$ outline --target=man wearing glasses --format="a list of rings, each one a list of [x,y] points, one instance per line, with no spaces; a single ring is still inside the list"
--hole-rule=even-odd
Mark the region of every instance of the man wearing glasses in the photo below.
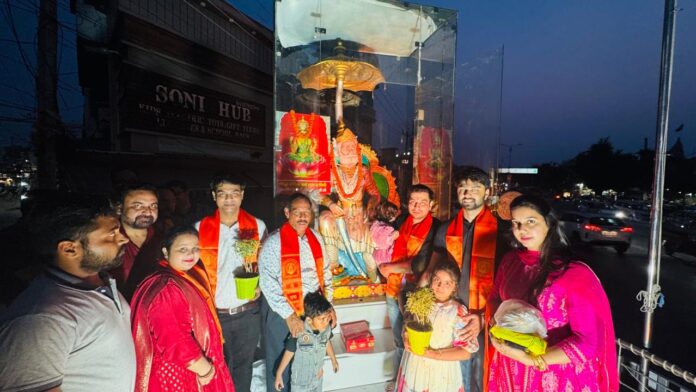
[[[289,334],[295,337],[304,330],[304,323],[300,317],[304,314],[303,301],[305,294],[319,291],[331,302],[333,291],[331,283],[332,276],[328,263],[324,259],[325,252],[322,237],[315,231],[310,228],[314,215],[310,199],[301,192],[291,195],[284,212],[287,222],[278,230],[272,233],[264,243],[259,259],[260,286],[263,293],[262,314],[264,345],[266,364],[266,382],[268,391],[276,391],[274,381],[277,367],[284,351],[286,338]],[[288,367],[282,377],[286,392],[290,387]],[[332,327],[336,323],[335,312],[332,316]]]
[[[408,195],[408,214],[403,222],[399,226],[399,236],[395,239],[391,262],[379,265],[380,272],[387,280],[385,287],[387,310],[394,337],[394,341],[396,350],[394,358],[394,369],[397,370],[400,363],[404,348],[402,336],[403,318],[401,310],[406,293],[412,290],[420,277],[427,267],[433,251],[433,240],[440,222],[432,216],[431,211],[434,205],[434,194],[430,188],[421,184],[411,186]]]
[[[162,235],[155,230],[155,224],[158,218],[158,199],[155,187],[148,184],[134,184],[127,187],[120,192],[119,198],[116,202],[116,211],[120,221],[120,231],[129,241],[124,247],[123,264],[110,272],[121,289],[124,296],[129,300],[138,284],[148,275],[156,269],[161,250]]]
[[[211,182],[211,192],[217,208],[214,214],[206,217],[194,225],[198,231],[202,263],[205,268],[224,338],[223,350],[236,391],[250,391],[254,353],[259,341],[260,333],[260,308],[259,303],[260,291],[257,287],[255,297],[250,300],[237,298],[236,291],[235,274],[245,270],[244,264],[252,270],[257,270],[257,261],[260,243],[266,235],[266,224],[240,207],[244,198],[245,182],[231,174],[224,174],[215,177]],[[239,241],[245,241],[253,246],[237,246]],[[247,253],[242,255],[241,248]]]

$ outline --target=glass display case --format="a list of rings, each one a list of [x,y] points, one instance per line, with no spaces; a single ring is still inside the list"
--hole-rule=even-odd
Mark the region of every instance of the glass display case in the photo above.
[[[284,0],[276,2],[275,55],[275,194],[280,195],[300,191],[308,192],[321,208],[318,218],[319,228],[327,248],[326,260],[330,261],[336,286],[352,286],[364,282],[360,290],[379,290],[375,264],[371,256],[374,246],[369,237],[374,208],[380,203],[390,202],[403,210],[402,202],[410,185],[418,182],[432,188],[436,196],[436,217],[448,218],[451,199],[450,178],[452,163],[452,132],[454,125],[454,89],[457,13],[451,10],[384,0]],[[335,292],[337,297],[356,295],[352,287],[350,293]]]

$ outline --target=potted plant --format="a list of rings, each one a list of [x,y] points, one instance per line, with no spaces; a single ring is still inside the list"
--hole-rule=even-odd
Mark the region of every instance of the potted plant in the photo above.
[[[257,257],[260,243],[254,230],[239,230],[237,240],[235,243],[235,251],[242,257],[243,265],[235,270],[235,274],[236,294],[239,299],[253,299],[256,293],[256,289],[259,279]]]
[[[410,320],[406,322],[406,327],[409,345],[412,352],[419,355],[423,355],[426,348],[429,347],[430,338],[432,333],[432,326],[429,319],[429,316],[435,303],[435,297],[433,291],[428,287],[424,287],[407,294],[406,306],[405,307]]]

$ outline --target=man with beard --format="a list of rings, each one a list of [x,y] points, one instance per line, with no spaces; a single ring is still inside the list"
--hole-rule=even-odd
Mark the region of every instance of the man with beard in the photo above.
[[[466,341],[478,336],[480,347],[487,343],[487,330],[482,335],[481,330],[487,325],[485,311],[486,300],[492,289],[494,272],[499,260],[510,248],[505,236],[504,222],[498,220],[484,203],[490,195],[490,181],[488,176],[481,168],[469,167],[463,169],[455,178],[457,196],[461,209],[449,222],[440,226],[434,240],[434,250],[428,272],[440,261],[448,258],[457,263],[461,270],[461,276],[458,286],[457,297],[469,308],[470,314],[463,317],[468,324],[461,330],[459,339]],[[462,374],[466,392],[481,392],[485,390],[484,381],[484,371],[487,367],[484,362],[485,350],[479,350],[478,354],[472,354],[471,359],[461,362]],[[426,272],[421,276],[420,285],[426,285],[430,274]]]
[[[120,232],[130,241],[125,245],[122,265],[110,272],[116,280],[125,297],[129,300],[138,284],[146,277],[155,270],[161,255],[161,246],[162,236],[155,229],[154,225],[158,217],[158,200],[156,189],[152,186],[144,184],[137,184],[126,187],[120,194],[116,207],[116,211],[120,218],[121,227]]]
[[[261,309],[266,367],[267,391],[275,391],[275,374],[285,348],[285,340],[289,333],[294,338],[305,329],[302,317],[304,313],[303,299],[306,294],[319,291],[331,302],[333,291],[331,283],[332,275],[329,268],[329,263],[324,261],[325,252],[322,237],[309,227],[314,215],[310,199],[302,193],[296,193],[291,196],[287,205],[283,210],[288,221],[278,230],[269,235],[262,248],[259,257],[260,288],[263,293]],[[288,367],[283,375],[284,390],[288,391],[290,387]],[[332,310],[332,326],[335,326],[336,318]]]
[[[55,208],[37,224],[40,232],[35,234],[38,250],[48,263],[45,270],[12,304],[0,319],[0,390],[19,391],[133,391],[135,379],[135,352],[130,329],[130,308],[124,297],[119,294],[114,280],[104,271],[120,265],[123,247],[128,241],[119,231],[119,221],[106,206],[84,205]]]

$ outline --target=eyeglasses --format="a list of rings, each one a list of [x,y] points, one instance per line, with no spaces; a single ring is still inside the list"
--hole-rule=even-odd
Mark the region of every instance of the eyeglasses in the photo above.
[[[221,199],[234,198],[238,198],[242,196],[243,192],[244,191],[234,190],[236,191],[226,192],[218,192],[216,193],[216,197]]]

